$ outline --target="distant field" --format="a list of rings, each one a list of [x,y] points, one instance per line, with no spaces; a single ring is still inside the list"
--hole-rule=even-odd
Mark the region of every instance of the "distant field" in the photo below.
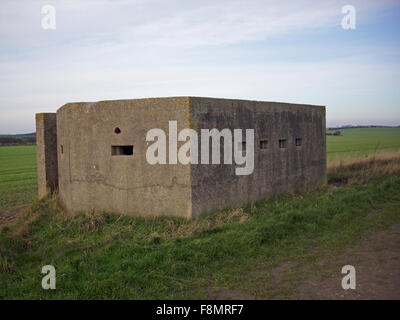
[[[36,195],[36,182],[37,178],[36,167],[36,146],[0,146],[0,211],[9,208],[15,208],[33,200]]]
[[[28,203],[36,197],[36,181],[37,177],[36,168],[36,146],[0,146],[0,212],[9,208],[15,208]],[[328,161],[340,158],[368,155],[377,152],[400,150],[400,128],[363,128],[361,129],[349,129],[341,130],[342,136],[327,136],[327,151]]]
[[[349,129],[339,130],[343,136],[327,136],[327,155],[328,161],[330,160],[347,157],[363,156],[372,154],[376,152],[380,152],[395,151],[400,149],[400,128],[358,128],[354,129]],[[338,130],[326,131],[329,132],[333,132]]]

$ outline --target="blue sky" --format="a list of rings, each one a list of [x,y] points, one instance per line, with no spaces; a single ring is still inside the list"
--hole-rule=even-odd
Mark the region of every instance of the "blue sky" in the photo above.
[[[17,1],[1,0],[0,8],[0,133],[19,133],[35,131],[34,114],[40,112],[54,112],[66,102],[183,95],[264,100],[325,105],[327,109],[327,124],[331,126],[347,124],[373,124],[400,125],[400,1],[387,0],[327,1],[298,0],[262,1],[207,0],[197,1],[140,0],[56,1]],[[44,30],[41,26],[41,7],[48,3],[56,8],[56,30]],[[343,5],[353,5],[356,10],[356,30],[344,30],[341,26]]]

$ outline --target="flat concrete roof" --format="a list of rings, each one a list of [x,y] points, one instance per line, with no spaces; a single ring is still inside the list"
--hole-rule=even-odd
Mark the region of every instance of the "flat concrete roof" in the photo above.
[[[133,102],[135,101],[140,102],[166,100],[191,100],[193,101],[202,99],[211,100],[218,100],[225,101],[240,102],[265,103],[279,107],[279,105],[291,106],[296,107],[302,107],[321,108],[325,109],[325,106],[320,105],[304,104],[299,103],[279,102],[275,101],[253,100],[226,98],[202,97],[200,96],[173,96],[169,97],[154,97],[142,98],[126,99],[104,100],[88,102],[73,102],[67,103],[60,107],[58,110],[65,108],[82,107],[85,105],[102,104],[105,106],[112,104],[116,102]]]

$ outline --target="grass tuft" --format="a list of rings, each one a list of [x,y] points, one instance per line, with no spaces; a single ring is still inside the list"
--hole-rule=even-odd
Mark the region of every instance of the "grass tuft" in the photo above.
[[[8,260],[7,256],[4,256],[0,255],[0,271],[4,273],[8,273],[12,271],[13,267],[13,263]]]

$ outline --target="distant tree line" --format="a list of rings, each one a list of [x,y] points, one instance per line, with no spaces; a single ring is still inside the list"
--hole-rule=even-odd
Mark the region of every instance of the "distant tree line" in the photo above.
[[[336,131],[332,133],[331,132],[327,132],[326,135],[331,136],[341,136],[341,132],[340,131]]]
[[[326,129],[331,130],[336,130],[341,129],[339,130],[346,129],[363,128],[400,128],[400,124],[399,126],[393,126],[375,125],[343,125],[345,126],[335,127],[329,127]]]
[[[8,135],[1,136],[0,134],[0,145],[4,146],[9,145],[32,145],[36,144],[36,137],[33,135],[18,135],[14,136]]]

